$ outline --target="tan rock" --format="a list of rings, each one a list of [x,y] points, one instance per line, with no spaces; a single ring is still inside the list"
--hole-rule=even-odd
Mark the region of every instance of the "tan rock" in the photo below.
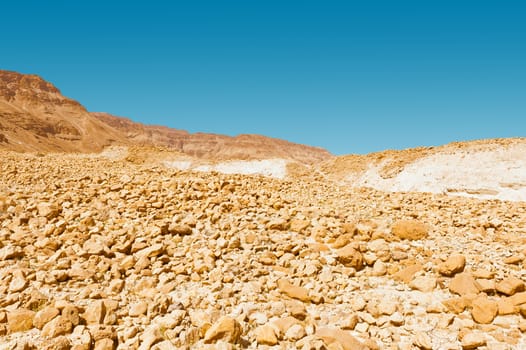
[[[343,234],[339,236],[338,236],[331,246],[336,249],[342,248],[349,244],[351,242],[352,242],[354,234]]]
[[[168,227],[168,231],[172,234],[178,235],[182,236],[191,235],[193,232],[192,228],[189,225],[173,224]]]
[[[349,245],[337,250],[336,255],[337,253],[337,258],[339,262],[348,267],[352,267],[357,270],[361,270],[364,266],[363,257],[361,253],[350,245]]]
[[[302,287],[296,286],[289,282],[289,281],[285,279],[281,279],[277,281],[278,288],[281,292],[285,294],[291,298],[300,300],[305,302],[309,302],[310,300],[309,294],[308,290]]]
[[[148,308],[148,304],[145,302],[138,302],[131,305],[130,304],[129,312],[129,316],[134,317],[135,317],[146,314]]]
[[[14,272],[10,283],[8,288],[9,292],[14,293],[19,292],[25,289],[28,283],[22,271],[18,269]]]
[[[12,333],[17,332],[21,332],[29,330],[33,327],[33,320],[35,316],[35,312],[27,309],[18,309],[8,313],[7,316],[8,328]]]
[[[152,350],[178,350],[179,348],[175,346],[172,342],[168,340],[164,340],[154,345],[151,349]]]
[[[44,340],[42,344],[41,345],[40,349],[45,350],[68,350],[72,349],[72,345],[70,340],[65,336],[60,336],[58,337]]]
[[[286,231],[287,230],[290,228],[290,223],[285,219],[281,218],[279,219],[275,219],[271,221],[267,224],[267,229],[272,230]]]
[[[289,341],[294,341],[294,342],[299,340],[306,336],[306,332],[304,327],[303,326],[299,324],[295,324],[290,327],[285,333],[285,334],[284,338]]]
[[[456,254],[458,255],[453,255],[447,258],[447,260],[441,264],[440,264],[438,269],[440,274],[444,276],[450,277],[454,275],[463,271],[465,267],[466,261],[465,256]]]
[[[272,346],[277,344],[278,340],[274,330],[271,326],[267,324],[256,328],[255,332],[256,336],[256,340],[259,345],[268,345]]]
[[[93,350],[114,350],[114,341],[111,339],[107,338],[103,338],[96,341],[95,341],[94,345]]]
[[[49,337],[53,338],[61,335],[65,335],[71,333],[73,326],[69,320],[63,316],[58,316],[46,324],[43,328],[41,333],[43,337]]]
[[[487,294],[494,294],[496,285],[494,280],[482,279],[476,279],[477,286],[479,287],[481,292],[483,292]]]
[[[296,232],[301,233],[310,226],[310,221],[306,220],[296,219],[292,219],[290,222],[290,230]]]
[[[341,328],[345,330],[354,330],[359,321],[359,318],[357,314],[351,314],[343,320],[341,324]]]
[[[9,244],[1,248],[0,249],[0,260],[2,261],[10,259],[20,258],[24,255],[23,251],[20,247]]]
[[[391,231],[393,235],[401,239],[416,240],[422,239],[427,237],[429,231],[429,227],[423,223],[419,221],[415,220],[401,220],[394,223],[391,228]]]
[[[513,304],[517,306],[519,305],[526,304],[526,292],[520,292],[511,296],[509,299]]]
[[[408,266],[397,272],[393,275],[393,278],[398,281],[401,281],[407,284],[410,283],[416,273],[422,270],[423,268],[422,264],[418,263],[416,263]]]
[[[523,292],[525,289],[525,285],[523,281],[522,280],[515,277],[509,277],[505,279],[496,284],[495,288],[497,292],[510,296],[520,292]]]
[[[77,307],[72,305],[67,305],[62,309],[61,314],[62,316],[71,322],[73,326],[77,326],[80,322],[80,320],[79,311]]]
[[[436,278],[432,277],[424,276],[419,276],[415,278],[409,283],[409,286],[413,289],[415,289],[425,293],[432,292],[435,288],[437,283]]]
[[[141,342],[140,346],[138,350],[147,350],[151,349],[152,345],[162,340],[163,340],[163,334],[161,330],[159,325],[155,324],[153,324],[149,326],[145,329],[145,331],[141,334],[140,338]]]
[[[89,304],[84,313],[83,317],[88,325],[93,324],[102,324],[106,313],[106,308],[104,302],[101,300],[96,300]]]
[[[473,300],[471,313],[474,321],[478,323],[485,324],[489,324],[494,320],[497,315],[498,311],[498,305],[496,301],[491,300],[485,296],[481,296]]]
[[[428,334],[422,332],[418,332],[414,335],[413,340],[413,344],[420,349],[425,350],[431,350],[433,349],[431,339]]]
[[[323,327],[316,330],[316,336],[322,339],[329,348],[332,346],[337,346],[344,350],[368,350],[368,347],[363,344],[354,337],[349,333],[345,331],[341,330],[337,328],[331,328]]]
[[[55,204],[54,204],[47,202],[42,202],[37,205],[37,207],[38,215],[50,219],[54,218],[58,216],[60,211],[59,207]]]
[[[463,350],[472,350],[486,345],[486,340],[484,334],[478,333],[480,332],[470,332],[466,334],[462,337],[461,344]]]
[[[48,306],[37,312],[33,320],[33,324],[36,328],[41,329],[45,326],[44,325],[60,314],[60,312],[57,308],[49,306]]]
[[[476,281],[473,276],[469,273],[464,272],[459,274],[455,275],[450,282],[449,286],[449,290],[453,293],[458,294],[462,296],[469,294],[478,294],[480,290],[478,285]]]
[[[497,301],[498,309],[498,315],[509,315],[513,314],[517,312],[517,307],[513,304],[511,300],[507,298],[501,298]]]
[[[451,312],[458,314],[462,313],[466,308],[467,306],[467,302],[465,298],[461,297],[456,297],[458,298],[452,298],[442,301],[443,305]]]
[[[287,312],[294,317],[300,320],[304,320],[307,316],[307,311],[304,303],[298,301],[292,300],[286,303]]]
[[[213,343],[221,340],[225,341],[229,343],[237,343],[239,340],[242,332],[242,328],[238,321],[232,318],[227,316],[223,316],[212,325],[205,334],[204,341],[207,344]]]
[[[273,321],[270,325],[274,328],[277,337],[280,339],[284,338],[285,335],[289,328],[293,327],[292,326],[297,324],[302,325],[302,323],[297,319],[291,316],[286,316],[288,317],[283,317]]]

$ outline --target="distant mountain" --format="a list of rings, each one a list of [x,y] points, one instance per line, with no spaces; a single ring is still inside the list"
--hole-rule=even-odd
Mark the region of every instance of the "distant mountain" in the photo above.
[[[85,108],[78,102],[63,96],[57,88],[50,83],[35,75],[25,75],[14,72],[0,71],[0,147],[18,151],[38,151],[89,152],[100,151],[106,146],[117,143],[125,142],[125,138],[116,130],[89,114]]]
[[[277,158],[295,160],[308,165],[332,158],[331,154],[324,149],[292,143],[284,140],[257,135],[240,135],[233,137],[222,135],[206,133],[199,133],[191,134],[186,131],[168,128],[163,126],[145,125],[138,123],[126,118],[118,117],[105,113],[90,113],[94,117],[117,130],[123,135],[129,143],[136,145],[147,145],[172,148],[180,152],[194,157],[221,160],[247,160]]]
[[[26,75],[8,71],[0,71],[0,148],[21,151],[98,152],[110,145],[139,146],[153,146],[170,148],[194,157],[209,159],[234,160],[280,158],[298,161],[302,163],[310,164],[331,158],[331,154],[324,149],[297,144],[282,140],[258,135],[241,135],[234,137],[202,133],[190,134],[186,131],[157,126],[144,125],[125,118],[118,117],[105,113],[90,113],[78,102],[63,96],[55,86],[36,75]]]

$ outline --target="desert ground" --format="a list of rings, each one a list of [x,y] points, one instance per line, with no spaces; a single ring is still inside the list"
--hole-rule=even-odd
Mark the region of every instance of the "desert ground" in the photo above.
[[[277,177],[257,175],[226,174],[212,169],[182,170],[109,153],[98,154],[24,153],[2,151],[0,169],[0,349],[8,349],[278,349],[526,349],[526,294],[524,280],[526,213],[525,202],[473,198],[437,193],[380,191],[370,188],[356,187],[318,176]]]

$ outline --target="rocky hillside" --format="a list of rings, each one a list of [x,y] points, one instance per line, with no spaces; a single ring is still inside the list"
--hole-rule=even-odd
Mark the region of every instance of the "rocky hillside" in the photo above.
[[[63,96],[57,88],[35,75],[24,75],[14,72],[0,71],[0,148],[20,151],[38,151],[89,152],[100,151],[106,146],[124,141],[123,137],[111,127],[91,116],[81,104]]]
[[[399,151],[387,151],[365,155],[351,155],[334,158],[320,165],[319,170],[330,178],[353,187],[368,187],[383,191],[400,192],[422,192],[441,193],[490,199],[499,199],[521,201],[526,201],[526,138],[513,138],[454,143],[438,147],[418,148]]]
[[[164,147],[197,158],[212,160],[236,160],[280,158],[310,164],[331,158],[330,153],[323,149],[301,145],[258,135],[242,135],[235,137],[202,133],[190,134],[185,131],[159,126],[148,126],[104,113],[88,113],[80,103],[63,96],[57,88],[35,75],[25,75],[13,72],[0,71],[0,148],[19,151],[35,151],[44,152],[49,151],[72,152],[98,152],[111,145]]]
[[[436,194],[388,193],[367,189],[355,189],[325,181],[293,181],[232,174],[182,171],[96,155],[11,153],[3,151],[0,174],[0,348],[37,350],[198,349],[519,349],[526,348],[526,317],[525,266],[526,209],[522,203],[480,200]]]

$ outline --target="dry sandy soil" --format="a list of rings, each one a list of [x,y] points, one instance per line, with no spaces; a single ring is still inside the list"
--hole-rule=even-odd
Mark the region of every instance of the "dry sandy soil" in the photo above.
[[[214,171],[179,170],[161,165],[165,155],[147,151],[131,154],[114,149],[98,155],[0,153],[0,349],[238,349],[242,348],[301,349],[517,349],[526,348],[526,295],[524,282],[526,207],[523,202],[484,200],[427,193],[394,193],[353,187],[320,175],[281,179],[252,175],[224,174]],[[144,160],[144,154],[161,160],[158,166]]]

